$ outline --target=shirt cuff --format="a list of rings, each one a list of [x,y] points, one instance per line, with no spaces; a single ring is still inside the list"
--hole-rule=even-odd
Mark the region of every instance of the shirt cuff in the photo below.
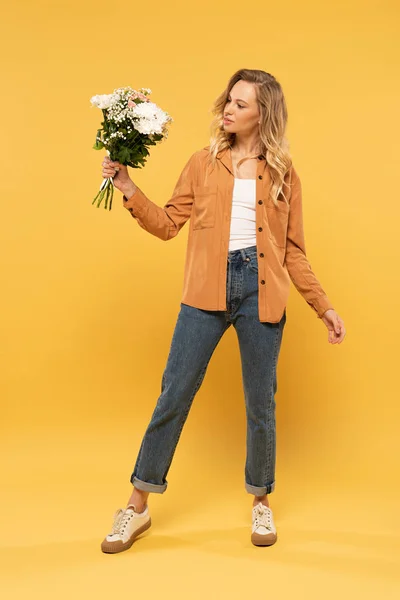
[[[123,206],[134,216],[140,216],[148,201],[147,197],[144,194],[138,186],[134,193],[129,197],[123,196]]]
[[[309,301],[309,303],[314,310],[316,311],[318,318],[321,318],[325,312],[329,309],[333,309],[334,308],[326,295],[322,295],[317,297],[316,297]]]

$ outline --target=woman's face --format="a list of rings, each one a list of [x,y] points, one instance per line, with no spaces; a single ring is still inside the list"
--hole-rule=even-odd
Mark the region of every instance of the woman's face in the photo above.
[[[243,134],[253,133],[259,126],[258,122],[260,117],[255,88],[253,84],[243,80],[239,80],[232,88],[229,94],[223,111],[224,117],[228,118],[231,122],[224,121],[223,125],[225,130],[230,133]]]

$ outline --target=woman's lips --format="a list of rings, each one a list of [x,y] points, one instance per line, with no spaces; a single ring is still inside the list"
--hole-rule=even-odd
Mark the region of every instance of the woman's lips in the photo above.
[[[232,123],[232,121],[226,118],[223,119],[224,123]]]

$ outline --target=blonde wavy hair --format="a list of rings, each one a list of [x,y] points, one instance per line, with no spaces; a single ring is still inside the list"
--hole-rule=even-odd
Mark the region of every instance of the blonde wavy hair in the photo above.
[[[262,70],[252,69],[239,69],[230,78],[226,88],[215,100],[211,110],[214,117],[210,126],[210,141],[208,161],[209,165],[215,166],[218,153],[227,148],[232,147],[236,134],[227,132],[223,126],[223,115],[226,102],[232,88],[238,80],[243,80],[254,84],[260,115],[260,121],[259,130],[261,153],[266,159],[271,178],[270,197],[276,206],[278,202],[278,196],[282,194],[284,201],[289,202],[283,190],[284,185],[288,185],[285,179],[285,175],[289,170],[292,164],[292,160],[289,152],[289,142],[285,136],[285,132],[288,116],[286,103],[281,86],[274,76]]]

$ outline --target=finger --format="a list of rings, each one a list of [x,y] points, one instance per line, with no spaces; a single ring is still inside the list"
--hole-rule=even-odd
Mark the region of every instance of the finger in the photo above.
[[[340,343],[342,342],[345,336],[345,331],[343,328],[342,331],[339,342]]]
[[[339,335],[338,333],[337,336],[336,342],[339,343],[343,340],[344,335],[342,326],[340,329]]]

